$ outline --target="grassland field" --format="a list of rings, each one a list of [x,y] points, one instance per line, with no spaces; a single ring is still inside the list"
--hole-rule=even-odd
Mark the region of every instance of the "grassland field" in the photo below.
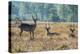
[[[11,45],[12,49],[11,47],[12,52],[28,52],[41,51],[56,50],[64,50],[73,49],[77,49],[78,47],[78,27],[77,23],[72,23],[76,26],[72,27],[76,29],[75,35],[77,36],[75,37],[69,37],[69,25],[70,27],[71,23],[70,24],[65,22],[63,23],[61,23],[57,22],[58,23],[49,23],[47,24],[51,27],[50,32],[54,32],[59,33],[61,34],[57,36],[58,35],[55,35],[51,37],[47,35],[47,32],[45,28],[47,23],[38,23],[36,28],[34,32],[34,40],[30,40],[30,33],[25,31],[23,32],[21,38],[19,34],[20,32],[20,28],[16,27],[13,23],[11,26]],[[68,48],[69,45],[70,48]],[[70,45],[69,43],[70,41]]]

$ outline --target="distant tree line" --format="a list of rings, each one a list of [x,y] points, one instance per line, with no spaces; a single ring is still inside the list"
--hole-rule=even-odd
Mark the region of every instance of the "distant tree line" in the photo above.
[[[12,12],[11,17],[12,15],[12,20],[16,20],[14,19],[19,18],[22,20],[33,20],[31,18],[32,14],[35,18],[36,16],[35,15],[37,14],[39,21],[46,21],[59,22],[77,22],[78,20],[78,6],[76,5],[62,4],[56,4],[42,3],[36,3],[32,2],[34,3],[30,2],[25,2],[13,1],[12,4],[12,8],[11,6]]]

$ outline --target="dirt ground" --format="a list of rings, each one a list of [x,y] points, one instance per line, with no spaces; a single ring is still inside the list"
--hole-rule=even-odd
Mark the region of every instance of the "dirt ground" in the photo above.
[[[75,28],[75,36],[77,37],[69,37],[69,32],[70,34],[69,27],[71,24],[65,23],[49,23],[50,28],[51,26],[50,32],[55,32],[61,34],[59,35],[55,35],[51,36],[47,35],[47,33],[46,28],[45,30],[46,24],[45,23],[41,24],[43,23],[38,23],[36,28],[35,31],[34,36],[34,40],[30,40],[30,33],[25,31],[23,32],[21,38],[19,34],[20,33],[20,29],[19,28],[15,26],[11,26],[11,45],[12,49],[11,47],[12,52],[28,52],[41,51],[56,50],[62,50],[73,49],[77,49],[78,47],[78,33],[77,35],[78,31],[78,27],[77,24],[73,24],[76,25],[72,28]]]

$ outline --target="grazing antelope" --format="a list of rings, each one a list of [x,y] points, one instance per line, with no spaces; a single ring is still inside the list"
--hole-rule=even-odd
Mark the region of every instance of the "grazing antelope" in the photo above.
[[[20,29],[21,30],[20,35],[20,37],[23,31],[30,32],[30,36],[31,40],[34,39],[34,31],[36,28],[37,24],[36,20],[37,22],[37,16],[35,19],[32,15],[32,18],[34,22],[34,24],[23,23],[21,22],[22,23],[18,26]],[[32,33],[32,38],[31,36]]]
[[[60,35],[60,33],[55,32],[51,33],[49,30],[50,30],[50,27],[46,27],[48,37],[49,36]]]

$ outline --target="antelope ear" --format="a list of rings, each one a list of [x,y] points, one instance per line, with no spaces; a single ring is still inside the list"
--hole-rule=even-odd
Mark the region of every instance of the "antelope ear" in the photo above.
[[[38,15],[36,13],[36,20],[38,20]]]
[[[50,26],[47,28],[50,29]]]
[[[45,24],[45,28],[47,28],[47,24]]]
[[[47,29],[47,27],[44,28]]]

